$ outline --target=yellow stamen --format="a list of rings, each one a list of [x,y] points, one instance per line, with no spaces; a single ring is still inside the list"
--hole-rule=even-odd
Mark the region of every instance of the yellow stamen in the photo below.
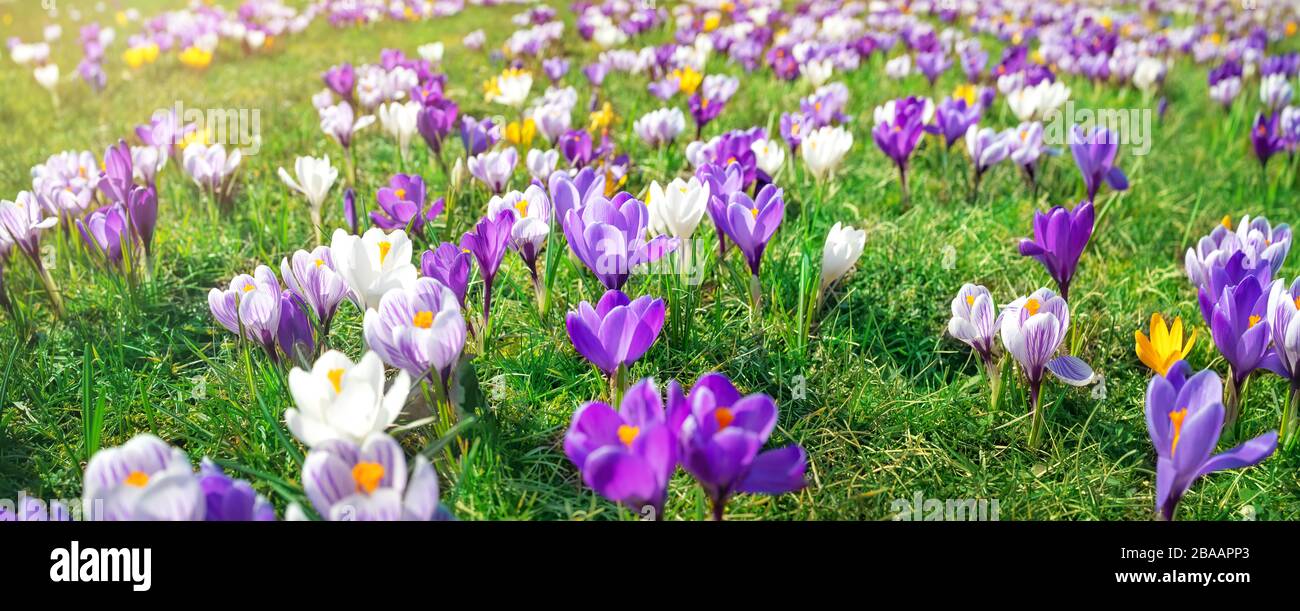
[[[327,376],[333,387],[335,393],[341,393],[341,383],[345,370],[341,368],[334,368],[336,369],[331,369],[327,372]]]
[[[529,202],[525,199],[522,199],[514,205],[515,208],[521,217],[527,216],[528,206]]]
[[[394,191],[394,195],[400,200],[404,200],[406,196],[406,190],[399,188]]]
[[[973,295],[967,295],[966,298],[966,302],[968,306],[973,306],[973,304],[975,300],[975,296]]]
[[[639,427],[623,424],[617,430],[617,435],[620,441],[625,445],[630,447],[639,434]]]
[[[123,483],[130,486],[143,488],[142,487],[146,486],[150,478],[146,473],[139,471],[133,471],[124,479]]]
[[[1248,328],[1252,328],[1261,321],[1261,317],[1258,315],[1251,315],[1248,320]]]
[[[419,311],[414,315],[413,322],[414,326],[424,329],[429,329],[432,325],[434,317],[432,311]]]
[[[750,210],[752,215],[756,218],[759,214],[759,210],[755,207]]]
[[[390,242],[385,241],[378,244],[380,263],[383,264],[392,246]]]
[[[1030,316],[1036,315],[1041,307],[1040,302],[1036,299],[1030,298],[1025,304],[1025,309],[1029,312]]]
[[[726,407],[719,407],[714,412],[714,417],[718,425],[718,430],[720,431],[726,428],[734,421],[735,417],[731,409]]]
[[[1171,446],[1171,457],[1176,453],[1176,449],[1180,439],[1181,431],[1182,426],[1188,411],[1186,407],[1180,410],[1171,411],[1168,415],[1173,426],[1173,434]]]
[[[1220,222],[1222,226],[1226,229],[1231,230],[1232,228],[1232,220],[1230,215],[1224,215]]]
[[[314,261],[316,268],[321,268],[324,264],[324,263],[323,259],[318,258]]]
[[[255,287],[252,283],[247,283],[249,284],[245,284],[242,290],[244,293],[253,291]]]
[[[356,487],[356,491],[371,494],[377,489],[385,473],[384,467],[381,464],[372,462],[359,462],[352,468],[352,474]]]

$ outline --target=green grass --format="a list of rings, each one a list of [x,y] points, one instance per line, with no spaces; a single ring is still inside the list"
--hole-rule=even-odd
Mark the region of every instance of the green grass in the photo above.
[[[1149,156],[1120,155],[1133,188],[1099,196],[1097,228],[1072,287],[1078,354],[1106,376],[1104,400],[1086,390],[1048,386],[1046,440],[1038,452],[1025,448],[1025,401],[1013,385],[998,412],[990,414],[977,360],[944,333],[951,299],[964,281],[985,284],[1002,304],[1052,282],[1037,262],[1017,256],[1016,239],[1029,233],[1033,210],[1081,200],[1083,187],[1068,155],[1050,159],[1037,201],[1010,166],[999,166],[985,178],[979,203],[966,202],[966,159],[959,143],[945,165],[940,145],[930,139],[913,158],[911,208],[901,209],[895,171],[870,140],[871,108],[893,97],[929,90],[921,76],[888,82],[878,54],[853,74],[835,76],[850,86],[855,146],[835,180],[818,190],[801,171],[780,176],[790,211],[763,263],[764,312],[759,330],[751,330],[745,277],[737,256],[699,287],[691,337],[663,335],[630,376],[690,382],[707,371],[724,371],[742,390],[775,396],[781,419],[768,447],[799,442],[809,453],[808,488],[782,497],[741,496],[728,507],[734,519],[888,519],[893,498],[998,498],[1002,519],[1150,519],[1155,465],[1141,410],[1149,371],[1135,358],[1133,335],[1158,310],[1200,328],[1192,366],[1223,371],[1182,269],[1182,252],[1224,215],[1263,214],[1275,222],[1295,222],[1296,166],[1274,161],[1266,188],[1245,137],[1256,100],[1249,83],[1231,122],[1206,98],[1205,71],[1181,60],[1168,82],[1169,114],[1156,123]],[[196,190],[171,162],[163,175],[155,280],[131,295],[93,267],[75,237],[46,233],[59,254],[54,276],[64,290],[69,316],[55,322],[27,262],[12,257],[4,276],[28,324],[0,318],[0,498],[20,489],[45,497],[78,497],[88,455],[149,431],[199,457],[207,455],[248,478],[280,507],[302,497],[298,482],[302,449],[287,435],[280,415],[290,404],[283,371],[245,353],[209,315],[205,294],[233,276],[312,244],[307,206],[274,176],[297,155],[341,153],[320,131],[308,97],[321,88],[318,73],[336,62],[377,62],[380,49],[444,40],[450,95],[475,117],[499,112],[482,101],[480,83],[501,68],[459,45],[464,33],[484,27],[492,49],[513,30],[505,22],[519,7],[473,8],[446,20],[336,30],[319,21],[302,35],[279,40],[274,54],[245,58],[224,47],[206,73],[186,71],[169,55],[126,79],[120,57],[125,30],[108,55],[109,87],[96,97],[78,80],[61,84],[62,106],[55,111],[27,71],[0,61],[0,195],[29,188],[28,169],[60,149],[89,149],[98,154],[160,107],[257,108],[262,127],[262,151],[243,162],[235,216],[213,224]],[[570,348],[562,323],[564,312],[581,300],[599,298],[598,282],[562,258],[549,316],[539,321],[523,265],[510,254],[497,287],[492,350],[473,361],[487,407],[448,444],[432,446],[447,503],[461,519],[634,518],[583,487],[560,444],[574,408],[605,393],[604,380]],[[1261,519],[1300,519],[1296,456],[1278,454],[1256,468],[1213,475],[1197,484],[1179,507],[1182,519],[1238,520],[1242,506],[1253,505]],[[867,247],[854,272],[831,293],[809,338],[800,337],[800,271],[817,272],[824,233],[836,220],[867,228]],[[645,92],[645,78],[611,73],[605,91],[620,118],[612,137],[635,161],[629,191],[686,171],[682,142],[662,160],[634,137],[631,121],[661,104]],[[810,88],[756,72],[705,136],[759,124],[773,129],[781,111],[794,109]],[[375,126],[359,137],[360,194],[367,197],[398,167],[395,147]],[[1253,435],[1275,427],[1285,388],[1281,379],[1253,378],[1245,401],[1243,430]],[[1079,107],[1155,107],[1138,93],[1067,79]],[[705,519],[706,497],[681,473],[670,488],[669,518]],[[349,305],[335,325],[331,340],[355,358],[361,351],[360,317]],[[575,35],[565,38],[564,51],[578,58],[566,81],[588,96],[579,68],[597,52]],[[476,193],[437,232],[458,237],[487,203]],[[16,17],[0,33],[31,39],[42,19],[7,5]],[[67,21],[54,57],[69,75],[80,54]],[[402,433],[409,453],[441,442],[427,426]],[[413,161],[438,193],[447,182],[420,150]],[[658,277],[635,277],[627,292],[663,295]],[[1001,98],[984,123],[1006,128],[1014,123]],[[931,95],[942,99],[962,78],[951,70]],[[325,217],[331,227],[341,224],[337,185]],[[739,68],[715,57],[708,71],[742,74]],[[670,40],[661,30],[635,44]],[[1297,273],[1294,257],[1281,273]]]

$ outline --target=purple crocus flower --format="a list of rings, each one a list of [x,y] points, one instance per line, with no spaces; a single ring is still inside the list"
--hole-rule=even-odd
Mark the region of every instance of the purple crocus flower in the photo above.
[[[492,120],[487,118],[480,121],[468,115],[463,115],[461,121],[460,134],[467,158],[472,157],[485,151],[497,141],[498,137]]]
[[[1087,134],[1080,125],[1074,125],[1071,130],[1069,145],[1077,166],[1083,178],[1089,202],[1093,202],[1103,180],[1115,190],[1122,191],[1128,189],[1128,179],[1122,170],[1114,165],[1119,143],[1118,135],[1103,127],[1095,127]]]
[[[287,288],[281,294],[280,314],[276,336],[276,341],[287,362],[305,364],[310,363],[315,350],[315,345],[311,320],[307,314],[309,307],[302,297]]]
[[[584,75],[587,79],[593,88],[600,88],[605,78],[608,73],[609,69],[608,65],[604,62],[597,62],[584,66],[583,71]]]
[[[679,432],[681,464],[701,485],[712,502],[712,513],[715,520],[723,519],[726,503],[736,493],[780,494],[799,490],[805,486],[806,454],[800,446],[792,445],[773,450],[761,451],[777,423],[777,406],[770,396],[759,393],[742,396],[727,377],[719,373],[710,373],[699,378],[687,395],[675,380],[669,383],[667,407],[668,418],[681,421]]]
[[[484,283],[483,294],[483,313],[485,330],[490,323],[490,314],[494,279],[508,249],[511,233],[516,218],[508,211],[501,211],[495,218],[485,217],[479,220],[473,231],[464,233],[461,240],[461,247],[473,255],[477,263]]]
[[[1165,376],[1154,375],[1149,384],[1144,405],[1149,435],[1157,453],[1155,507],[1158,517],[1164,520],[1173,520],[1179,502],[1197,479],[1212,472],[1256,465],[1271,455],[1277,447],[1278,433],[1270,431],[1222,453],[1214,454],[1225,423],[1225,408],[1222,403],[1223,389],[1218,376],[1212,370],[1205,370],[1189,377],[1191,369],[1185,361],[1178,361]]]
[[[1269,297],[1266,282],[1255,276],[1249,276],[1233,286],[1225,287],[1217,297],[1209,296],[1203,288],[1197,293],[1202,302],[1213,301],[1210,317],[1211,336],[1220,353],[1229,364],[1228,423],[1235,423],[1238,412],[1240,390],[1250,374],[1261,367],[1280,372],[1282,368],[1276,354],[1270,346],[1271,328],[1268,318]]]
[[[1063,298],[1068,300],[1070,284],[1081,256],[1092,235],[1094,224],[1094,210],[1091,202],[1083,201],[1072,210],[1057,206],[1046,212],[1036,211],[1033,225],[1034,237],[1022,239],[1019,246],[1020,255],[1035,258],[1043,265],[1056,282]]]
[[[696,176],[709,186],[710,198],[706,209],[714,225],[719,242],[719,258],[725,257],[727,250],[727,208],[731,194],[742,191],[744,183],[741,167],[737,164],[724,165],[710,162],[702,165],[696,172]]]
[[[445,391],[448,379],[463,349],[466,336],[466,326],[456,298],[449,288],[432,278],[418,278],[409,288],[391,290],[384,295],[377,309],[367,310],[363,322],[365,344],[378,354],[385,363],[404,371],[415,380],[425,378],[442,383]]]
[[[720,115],[726,105],[726,101],[704,98],[701,93],[697,93],[688,100],[688,107],[697,126],[696,134],[698,138],[708,124]]]
[[[569,59],[561,57],[554,57],[543,60],[543,70],[547,77],[553,84],[557,84],[568,72],[571,64]]]
[[[592,139],[589,133],[580,129],[568,130],[562,135],[557,143],[557,147],[571,167],[578,169],[585,167],[593,161],[595,157]]]
[[[1011,160],[1023,169],[1030,182],[1036,184],[1037,177],[1038,161],[1044,152],[1043,125],[1039,122],[1022,123],[1013,130],[1009,130],[1010,151],[1009,156]]]
[[[571,178],[566,171],[554,171],[547,182],[551,203],[555,206],[554,214],[562,223],[570,210],[579,209],[598,198],[604,199],[606,180],[604,172],[597,172],[588,166],[580,170]]]
[[[570,339],[578,353],[591,362],[612,379],[620,367],[628,368],[652,346],[661,331],[665,319],[666,309],[663,300],[646,296],[632,300],[619,290],[611,289],[606,292],[594,307],[588,302],[582,301],[576,310],[566,314],[566,328]]]
[[[983,109],[979,106],[968,106],[966,100],[962,98],[947,98],[936,106],[936,124],[939,134],[944,138],[946,147],[950,149],[956,141],[964,136],[969,128],[980,120]]]
[[[628,389],[617,410],[606,403],[595,401],[584,404],[575,412],[564,440],[565,453],[581,474],[584,482],[600,495],[637,511],[650,507],[656,520],[661,520],[669,482],[677,467],[678,445],[676,425],[668,420],[660,393],[652,378],[646,378]]]
[[[878,121],[872,131],[873,139],[880,150],[893,160],[899,171],[903,202],[909,199],[909,191],[907,185],[907,171],[910,157],[924,132],[923,101],[910,97],[894,101],[894,111],[892,117],[881,117],[885,120]]]
[[[421,258],[421,272],[423,276],[433,278],[449,288],[455,295],[462,310],[465,305],[465,298],[468,286],[473,255],[455,244],[448,242],[443,242],[436,249],[424,251]]]
[[[380,209],[369,213],[373,224],[385,230],[402,229],[414,234],[420,234],[426,222],[433,222],[443,209],[445,204],[444,198],[439,198],[426,207],[426,191],[425,184],[421,176],[414,174],[399,174],[390,177],[388,185],[379,189],[377,195],[377,202]]]
[[[1206,289],[1209,299],[1201,303],[1204,318],[1209,325],[1212,302],[1227,287],[1238,283],[1247,276],[1257,276],[1262,285],[1267,284],[1281,268],[1289,252],[1292,232],[1287,224],[1272,226],[1266,218],[1243,216],[1236,230],[1231,229],[1231,218],[1226,215],[1210,234],[1201,238],[1195,248],[1189,248],[1185,255],[1186,272],[1194,287]]]
[[[482,182],[495,194],[503,193],[508,185],[518,161],[518,153],[514,147],[510,147],[502,151],[488,151],[470,157],[467,164],[471,175]]]
[[[991,128],[981,128],[975,123],[968,127],[965,139],[968,153],[971,158],[974,174],[974,183],[973,190],[977,196],[979,187],[983,174],[993,166],[1003,161],[1009,155],[1010,149],[1006,135]]]
[[[88,250],[96,256],[101,257],[113,268],[118,268],[123,263],[123,249],[130,246],[132,237],[127,228],[127,213],[123,204],[113,204],[93,211],[84,219],[76,219],[75,224]]]
[[[310,252],[298,249],[292,256],[281,260],[281,274],[288,288],[301,298],[315,316],[320,325],[322,337],[328,335],[332,320],[339,306],[348,294],[349,290],[343,278],[335,271],[331,248],[321,245]]]
[[[442,144],[456,122],[459,109],[455,102],[447,98],[438,97],[424,103],[417,116],[417,130],[435,156],[441,163]]]
[[[782,138],[784,139],[792,152],[797,151],[802,141],[802,137],[813,129],[813,123],[811,118],[801,113],[782,113],[780,121],[780,130]]]
[[[146,125],[138,125],[135,130],[137,135],[144,144],[155,147],[167,152],[169,157],[178,158],[180,153],[179,146],[188,136],[198,128],[197,122],[183,125],[177,112],[173,109],[166,112],[157,112],[151,116],[150,123]]]
[[[273,271],[265,265],[259,265],[253,275],[241,274],[232,279],[228,290],[211,289],[208,296],[210,309],[215,319],[230,332],[258,343],[274,358],[275,354],[275,337],[278,331],[281,305],[281,286]]]
[[[120,139],[116,145],[110,147],[105,151],[104,160],[104,170],[99,174],[98,189],[108,198],[111,203],[120,203],[125,204],[131,191],[134,186],[133,161],[130,148],[125,141]]]
[[[1275,113],[1268,115],[1257,113],[1251,129],[1250,136],[1251,144],[1256,157],[1264,168],[1275,154],[1284,150],[1286,146],[1285,137],[1279,127],[1279,118],[1281,113]]]
[[[743,253],[750,268],[752,276],[757,280],[764,250],[784,218],[785,209],[782,189],[770,184],[761,189],[756,198],[752,199],[742,191],[737,191],[730,194],[727,201],[725,232]]]
[[[352,100],[356,79],[355,70],[351,64],[346,62],[342,64],[333,66],[322,74],[322,79],[325,85],[336,94],[347,100]]]
[[[931,86],[933,87],[940,75],[951,67],[952,63],[951,59],[942,50],[920,53],[916,57],[916,65],[926,78]]]
[[[131,191],[126,201],[132,231],[142,244],[147,260],[152,257],[152,241],[157,222],[158,208],[157,196],[154,187],[144,187],[136,186]]]
[[[205,521],[275,521],[274,508],[266,498],[256,492],[248,482],[241,479],[234,479],[225,474],[220,467],[206,457],[201,462],[198,481],[205,501]]]
[[[360,223],[361,213],[356,204],[356,192],[352,187],[348,187],[344,192],[343,203],[343,214],[347,227],[349,233],[353,235],[360,235]]]
[[[436,521],[452,519],[450,514],[441,505],[437,474],[423,454],[417,454],[414,467],[408,477],[406,460],[399,443],[384,433],[372,433],[359,446],[344,440],[330,440],[312,447],[303,465],[303,487],[317,512],[328,521]]]
[[[677,239],[661,235],[647,240],[648,212],[644,204],[625,193],[619,193],[613,200],[595,199],[580,209],[570,210],[563,222],[565,235],[573,252],[597,277],[607,289],[621,289],[630,277],[632,268],[644,263],[652,263],[677,248]]]

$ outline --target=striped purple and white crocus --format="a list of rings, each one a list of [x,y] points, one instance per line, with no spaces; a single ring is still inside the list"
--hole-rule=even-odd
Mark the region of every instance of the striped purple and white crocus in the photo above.
[[[417,455],[413,469],[408,477],[406,459],[398,442],[382,432],[369,435],[360,445],[342,440],[330,440],[312,448],[304,461],[302,477],[306,494],[321,517],[331,521],[426,521],[451,519],[450,514],[441,507],[437,474],[423,455]]]
[[[1028,296],[1018,298],[1005,308],[1000,318],[1000,331],[1004,347],[1020,366],[1028,384],[1031,420],[1029,443],[1031,448],[1036,448],[1041,438],[1043,415],[1039,408],[1041,384],[1048,371],[1067,384],[1081,386],[1091,383],[1094,377],[1092,370],[1084,361],[1072,356],[1053,357],[1066,337],[1070,320],[1069,306],[1065,300],[1048,288],[1041,288]]]
[[[996,409],[1001,380],[1000,365],[995,340],[1002,320],[989,290],[983,286],[968,283],[963,285],[951,303],[952,316],[948,324],[948,333],[956,339],[970,346],[980,358],[989,378],[991,397],[991,405]]]
[[[439,384],[440,390],[445,391],[448,378],[460,355],[466,339],[466,327],[456,296],[448,287],[431,278],[423,277],[416,280],[409,288],[392,290],[385,294],[376,309],[366,311],[363,323],[366,344],[380,356],[385,363],[405,371],[415,380],[426,378]]]

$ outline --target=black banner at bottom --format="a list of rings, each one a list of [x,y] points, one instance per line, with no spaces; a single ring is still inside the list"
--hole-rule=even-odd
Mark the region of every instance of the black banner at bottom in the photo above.
[[[945,589],[1031,582],[1084,594],[1114,590],[1231,594],[1257,587],[1285,588],[1295,582],[1292,546],[1300,529],[1295,523],[917,523],[897,522],[855,523],[524,523],[520,522],[374,523],[72,523],[12,523],[1,527],[0,575],[17,590],[34,594],[155,596],[212,587],[214,578],[236,591],[245,586],[267,594],[264,584],[300,584],[287,597],[330,596],[333,587],[381,579],[390,588],[409,578],[416,585],[432,574],[454,575],[458,587],[477,579],[512,587],[531,584],[543,593],[601,573],[622,580],[639,571],[744,574],[759,582],[782,577],[775,572],[818,576],[816,590],[828,592],[867,585]]]

